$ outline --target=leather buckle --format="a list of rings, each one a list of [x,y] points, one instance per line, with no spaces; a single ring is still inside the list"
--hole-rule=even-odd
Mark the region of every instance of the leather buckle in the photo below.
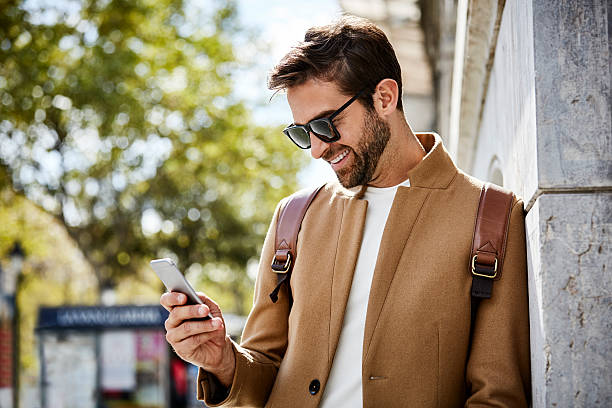
[[[290,268],[292,262],[291,253],[287,253],[287,258],[284,264],[278,262],[276,256],[277,255],[275,255],[271,264],[271,269],[276,272],[279,273],[287,273],[287,272]]]
[[[497,275],[498,262],[496,256],[493,270],[493,274],[488,274],[485,272],[491,272],[491,267],[485,267],[480,265],[476,265],[477,255],[474,255],[472,259],[471,265],[472,271],[472,275],[486,278],[491,279],[495,278]],[[484,272],[486,273],[479,273]]]

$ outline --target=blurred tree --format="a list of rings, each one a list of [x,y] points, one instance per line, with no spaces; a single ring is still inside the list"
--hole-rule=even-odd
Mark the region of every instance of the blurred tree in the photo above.
[[[39,380],[39,370],[34,328],[35,328],[39,306],[57,306],[69,304],[85,305],[94,303],[96,298],[96,280],[92,270],[76,245],[68,235],[64,226],[49,214],[9,188],[0,189],[0,254],[3,258],[2,266],[6,272],[9,263],[7,256],[15,242],[20,242],[26,255],[21,274],[18,280],[19,289],[17,298],[19,318],[20,385],[25,388],[36,388]]]
[[[145,263],[153,257],[174,256],[192,276],[216,286],[233,299],[231,310],[246,313],[251,283],[245,271],[248,262],[257,256],[275,203],[294,189],[296,171],[304,165],[305,156],[279,136],[278,129],[261,128],[250,123],[249,113],[233,91],[231,73],[237,65],[231,39],[241,33],[235,22],[235,4],[225,1],[125,0],[19,1],[7,1],[0,4],[0,165],[0,182],[6,182],[51,213],[63,223],[96,273],[100,289],[115,286],[122,277],[138,275],[142,280],[151,278]],[[210,272],[212,279],[202,275],[202,271]]]

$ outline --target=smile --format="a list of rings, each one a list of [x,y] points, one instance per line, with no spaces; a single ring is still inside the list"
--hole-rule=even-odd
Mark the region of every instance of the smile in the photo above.
[[[346,150],[345,150],[333,159],[331,160],[330,161],[331,164],[335,164],[339,162],[345,157],[348,155],[349,151],[348,149]]]

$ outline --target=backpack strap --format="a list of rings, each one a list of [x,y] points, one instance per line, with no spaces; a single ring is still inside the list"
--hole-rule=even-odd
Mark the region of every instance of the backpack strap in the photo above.
[[[512,208],[513,193],[498,186],[490,183],[485,183],[482,188],[473,237],[469,269],[472,277],[471,298],[471,332],[472,334],[477,310],[480,301],[491,297],[494,280],[500,279],[505,255],[510,216]],[[470,344],[472,335],[470,334]]]
[[[271,264],[271,270],[277,274],[278,283],[275,288],[269,295],[272,301],[276,303],[278,299],[278,293],[283,283],[287,284],[289,297],[291,303],[291,290],[289,289],[290,277],[297,254],[297,241],[298,235],[303,219],[308,208],[315,197],[324,185],[313,188],[301,190],[288,197],[286,203],[280,213],[276,227],[275,242],[275,255]]]

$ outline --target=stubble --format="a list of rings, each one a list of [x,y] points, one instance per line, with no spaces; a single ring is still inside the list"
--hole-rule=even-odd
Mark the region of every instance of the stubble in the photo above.
[[[363,128],[363,136],[356,149],[345,147],[352,151],[353,155],[353,164],[345,168],[340,169],[336,174],[340,183],[346,188],[350,188],[366,184],[371,181],[380,159],[387,145],[391,135],[390,127],[386,122],[379,117],[373,109],[367,109],[364,117]]]

